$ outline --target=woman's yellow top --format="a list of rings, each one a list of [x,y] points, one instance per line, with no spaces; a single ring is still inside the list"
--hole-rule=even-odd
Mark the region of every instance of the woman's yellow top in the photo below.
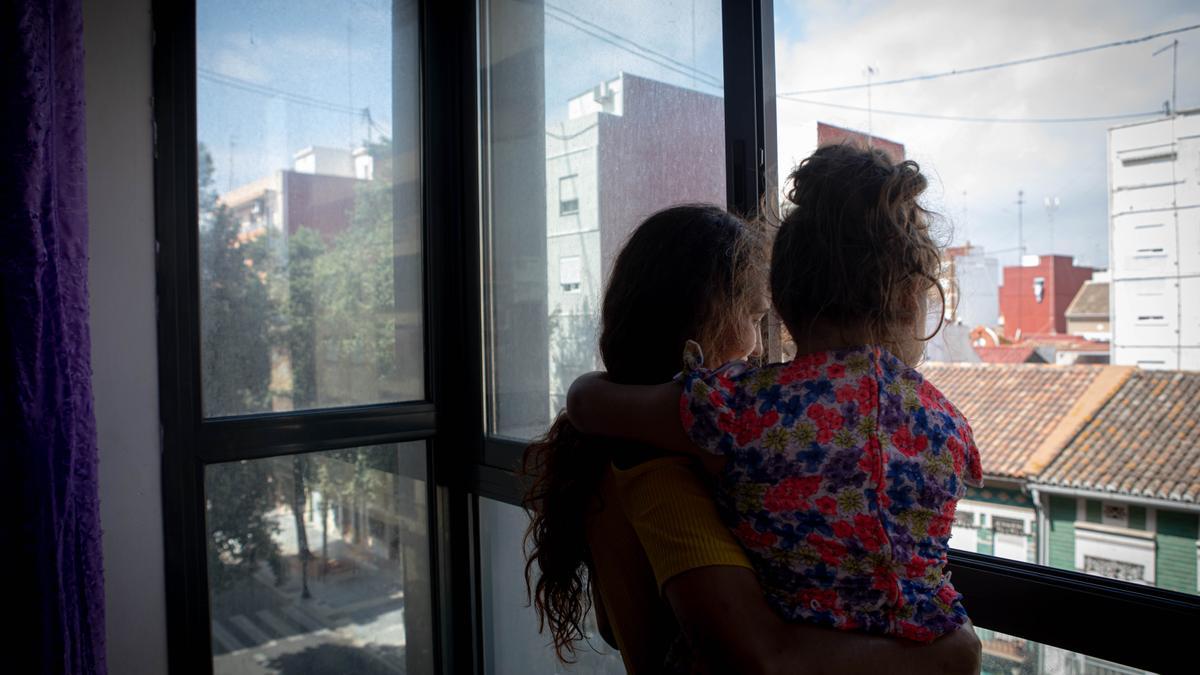
[[[666,654],[679,630],[673,614],[660,595],[663,585],[672,577],[692,569],[717,565],[751,567],[747,556],[720,519],[708,487],[690,458],[676,456],[652,459],[628,470],[609,468],[601,484],[594,512],[588,523],[588,538],[594,569],[592,581],[597,600],[608,619],[628,673],[661,672]]]
[[[623,510],[635,530],[651,564],[660,591],[667,581],[679,573],[705,566],[724,565],[751,568],[751,564],[744,551],[720,518],[713,499],[711,488],[702,477],[694,460],[679,455],[649,461],[627,470],[613,469]]]

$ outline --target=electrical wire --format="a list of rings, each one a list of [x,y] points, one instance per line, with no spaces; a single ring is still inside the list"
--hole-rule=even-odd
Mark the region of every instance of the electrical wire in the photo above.
[[[553,19],[635,56],[678,74],[688,77],[717,90],[723,90],[723,83],[713,75],[678,61],[666,55],[651,49],[560,8],[547,4],[545,17]]]
[[[877,114],[946,121],[984,123],[1019,124],[1044,124],[1097,122],[1149,117],[1162,115],[1163,111],[1153,111],[1092,116],[1068,117],[986,117],[942,115],[904,111],[886,110],[803,99],[786,95],[778,95],[781,100],[816,106]]]
[[[792,96],[855,90],[949,77],[993,70],[1082,54],[1100,50],[1136,44],[1167,36],[1199,29],[1200,24],[1196,24],[1139,37],[1037,56],[973,67],[868,83],[860,83],[830,87],[784,92],[778,96]]]

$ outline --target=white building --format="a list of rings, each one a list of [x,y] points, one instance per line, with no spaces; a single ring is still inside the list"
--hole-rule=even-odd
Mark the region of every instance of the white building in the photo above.
[[[964,246],[947,248],[943,262],[940,281],[946,297],[945,318],[947,322],[960,324],[972,329],[983,326],[994,329],[1000,325],[999,278],[999,262],[997,258],[986,255],[984,249],[968,243]]]
[[[726,203],[726,184],[724,166],[724,104],[722,98],[623,73],[567,101],[567,118],[546,128],[547,307],[549,316],[549,387],[551,416],[564,406],[567,388],[576,376],[600,366],[597,348],[601,302],[609,268],[624,241],[642,220],[661,208],[684,202]]]
[[[1200,370],[1200,110],[1191,110],[1163,119],[1114,127],[1109,130],[1109,184],[1112,350],[1112,363],[1155,369]]]

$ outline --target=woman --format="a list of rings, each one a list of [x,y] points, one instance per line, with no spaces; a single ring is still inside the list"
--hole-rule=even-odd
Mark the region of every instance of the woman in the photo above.
[[[719,519],[705,482],[684,457],[662,457],[658,450],[583,436],[561,414],[547,434],[526,450],[523,472],[533,480],[524,500],[533,517],[527,536],[531,545],[525,576],[543,629],[549,628],[558,657],[568,663],[583,632],[586,609],[593,604],[604,637],[620,650],[628,673],[701,671],[728,672],[972,672],[978,668],[978,640],[966,631],[926,647],[799,624],[785,624],[768,606],[746,556]],[[650,217],[635,231],[614,263],[603,303],[600,351],[611,379],[625,383],[665,382],[678,370],[684,342],[695,338],[706,352],[727,361],[761,353],[758,325],[765,311],[765,242],[746,223],[717,207],[692,205],[669,208]]]

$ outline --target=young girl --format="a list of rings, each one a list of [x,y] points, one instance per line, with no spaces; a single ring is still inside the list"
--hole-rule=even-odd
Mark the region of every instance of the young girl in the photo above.
[[[786,619],[925,641],[958,629],[967,615],[944,569],[955,505],[968,484],[981,484],[981,466],[968,423],[953,405],[911,367],[920,358],[926,294],[937,287],[938,250],[928,231],[928,214],[917,202],[927,183],[914,162],[893,163],[881,152],[840,145],[820,148],[791,174],[790,208],[778,231],[771,262],[770,285],[775,307],[798,345],[794,360],[755,368],[739,361],[714,370],[704,368],[702,348],[689,343],[677,383],[643,386],[614,384],[597,373],[577,380],[568,397],[568,414],[579,429],[647,442],[672,451],[713,454],[726,460],[718,475],[717,503],[727,524],[748,553],[772,606]]]

